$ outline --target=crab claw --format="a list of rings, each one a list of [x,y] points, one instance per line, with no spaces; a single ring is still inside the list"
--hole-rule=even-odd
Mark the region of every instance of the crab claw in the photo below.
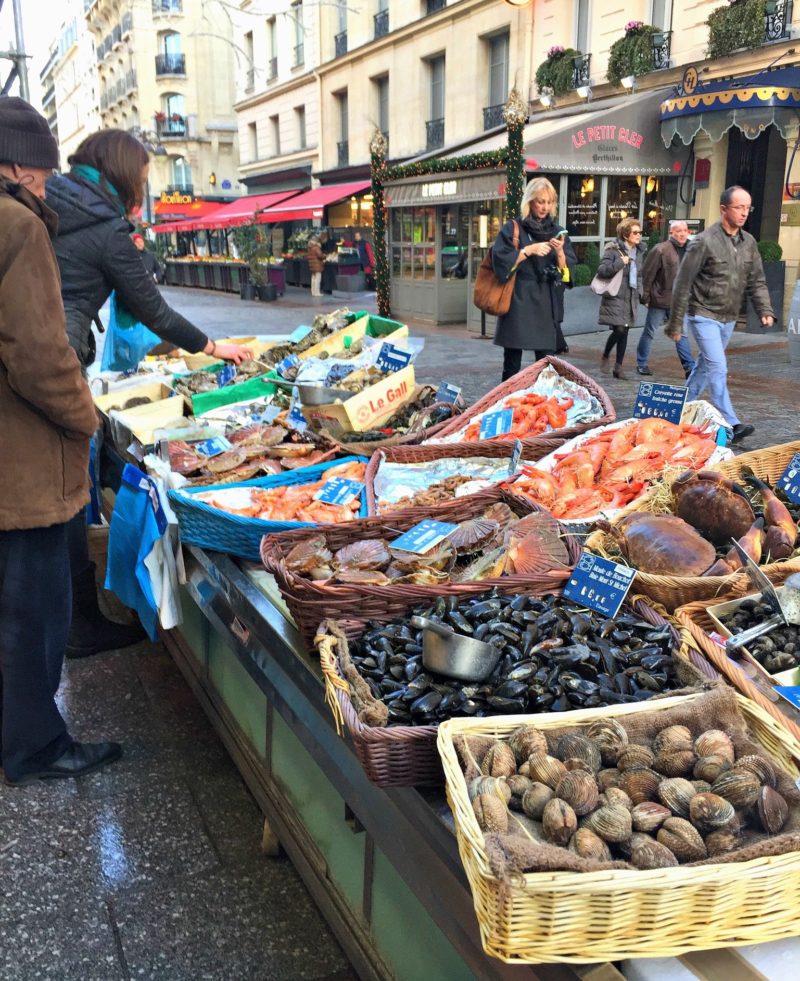
[[[778,528],[782,530],[786,539],[791,538],[791,545],[793,546],[798,533],[797,525],[785,505],[780,501],[772,490],[765,482],[754,476],[746,476],[744,481],[759,491],[764,505],[764,514],[768,528]]]
[[[730,565],[726,559],[718,559],[710,568],[703,573],[703,576],[728,576],[733,574],[737,569]]]
[[[764,517],[759,517],[753,524],[746,534],[739,539],[738,544],[757,565],[760,561],[763,552],[764,530]],[[731,567],[732,572],[742,567],[742,562],[736,549],[732,548],[727,554],[724,561]]]
[[[781,560],[789,557],[793,553],[796,536],[794,533],[787,534],[784,528],[775,525],[767,528],[763,549],[764,553],[770,556],[770,560]]]

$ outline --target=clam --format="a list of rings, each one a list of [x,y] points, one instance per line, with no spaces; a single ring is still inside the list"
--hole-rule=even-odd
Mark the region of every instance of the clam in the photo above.
[[[630,862],[637,868],[643,870],[676,867],[679,863],[675,855],[665,844],[642,835],[637,835],[631,847]]]
[[[631,744],[626,747],[619,753],[617,761],[617,767],[620,771],[624,772],[631,769],[650,768],[653,766],[654,758],[654,753],[648,747],[636,744]]]
[[[543,753],[534,753],[529,758],[528,763],[529,771],[527,775],[533,780],[543,783],[554,789],[567,771],[562,762],[554,757]]]
[[[521,799],[522,809],[527,816],[535,820],[541,820],[544,808],[548,802],[554,798],[554,794],[553,789],[540,782],[532,782],[530,787],[526,790]]]
[[[619,787],[609,787],[603,795],[603,804],[617,804],[624,807],[630,811],[634,807],[633,802],[627,793]]]
[[[574,757],[563,760],[563,762],[566,770],[570,771],[575,770],[580,770],[593,775],[594,777],[594,771],[591,766],[586,760]]]
[[[515,810],[522,811],[522,799],[526,791],[533,787],[533,782],[528,778],[519,774],[513,774],[502,782],[507,789],[510,795],[508,803]]]
[[[485,832],[506,832],[508,827],[508,811],[505,805],[497,796],[482,794],[475,798],[473,802],[473,809],[480,827]]]
[[[600,751],[602,761],[605,766],[614,766],[621,751],[628,743],[628,735],[623,726],[614,719],[599,719],[592,723],[586,731],[587,737],[593,741]]]
[[[735,763],[733,768],[736,770],[744,770],[752,773],[756,776],[760,783],[765,784],[774,789],[777,785],[777,777],[774,766],[769,760],[762,756],[753,754],[740,757]]]
[[[788,805],[785,799],[776,791],[767,785],[760,789],[757,802],[757,808],[759,819],[765,831],[771,834],[777,834],[783,827],[788,817]]]
[[[697,793],[706,793],[711,791],[711,785],[708,781],[702,780],[690,780]]]
[[[650,769],[642,768],[625,771],[620,780],[620,788],[628,794],[634,805],[648,800],[653,801],[658,800],[658,789],[663,779],[661,775]]]
[[[732,851],[737,847],[738,841],[738,837],[736,833],[727,829],[721,829],[712,832],[706,836],[705,841],[707,852],[709,857],[714,857],[725,854]]]
[[[609,768],[607,769],[602,769],[597,773],[596,780],[600,791],[604,792],[610,787],[615,787],[620,785],[621,773],[615,768]]]
[[[518,762],[522,763],[535,753],[548,753],[547,742],[543,733],[532,725],[522,725],[513,731],[507,741]]]
[[[682,778],[671,778],[662,781],[658,789],[658,797],[662,803],[678,816],[682,818],[688,818],[690,811],[690,802],[697,792],[691,782]]]
[[[568,849],[583,858],[606,862],[612,861],[612,855],[606,843],[596,834],[588,828],[578,828],[569,841]]]
[[[735,759],[735,751],[732,740],[722,729],[711,729],[700,734],[695,741],[694,747],[698,757],[715,755],[728,758],[732,764]]]
[[[653,763],[653,769],[670,777],[681,777],[687,775],[693,769],[696,757],[692,750],[673,750],[669,749],[662,752],[657,755]]]
[[[690,819],[695,826],[704,831],[725,827],[735,816],[734,807],[730,802],[714,793],[699,793],[691,799],[689,807]]]
[[[474,779],[470,782],[468,789],[469,795],[471,800],[475,800],[478,796],[483,795],[496,796],[506,804],[511,799],[512,792],[508,784],[505,779],[491,776],[482,776]]]
[[[724,772],[712,785],[712,792],[726,799],[736,808],[745,808],[755,803],[758,797],[760,787],[758,779],[755,775],[746,770],[741,769]]]
[[[516,761],[513,751],[506,743],[496,742],[487,751],[481,764],[481,770],[484,774],[497,777],[504,776],[510,776],[516,772]]]
[[[651,801],[644,801],[634,806],[631,813],[633,829],[638,832],[653,832],[658,830],[667,818],[672,816],[670,809],[661,804]]]
[[[566,734],[559,739],[556,750],[557,757],[563,761],[569,759],[579,759],[585,761],[593,772],[598,772],[601,766],[600,750],[591,740],[579,734]]]
[[[595,811],[586,818],[585,825],[587,827],[605,841],[611,843],[618,843],[626,840],[630,837],[632,830],[631,813],[624,807],[614,804],[608,804]]]
[[[550,841],[559,845],[566,845],[577,829],[577,818],[575,812],[571,806],[561,799],[554,798],[545,805],[541,820],[544,835]]]
[[[671,817],[666,820],[657,833],[657,841],[668,848],[680,862],[689,862],[698,861],[707,857],[707,851],[705,843],[697,830],[689,821],[679,817]]]
[[[653,741],[653,750],[657,754],[670,750],[688,749],[692,748],[693,737],[690,731],[686,726],[678,725],[672,725],[661,730],[655,737]]]
[[[569,804],[577,816],[583,816],[594,810],[598,802],[598,790],[593,775],[580,770],[573,770],[567,772],[555,789],[556,796]]]
[[[732,764],[728,757],[723,755],[713,755],[701,756],[694,765],[693,774],[696,779],[712,783],[723,773],[732,768]]]

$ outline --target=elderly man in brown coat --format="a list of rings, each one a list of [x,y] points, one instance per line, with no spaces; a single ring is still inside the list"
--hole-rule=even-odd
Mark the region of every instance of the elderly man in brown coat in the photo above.
[[[55,703],[71,616],[71,584],[66,524],[88,502],[88,446],[97,424],[95,409],[77,357],[68,344],[56,261],[51,241],[58,223],[55,214],[44,204],[45,180],[58,165],[58,149],[45,119],[21,98],[0,98],[0,421],[0,752],[6,782],[15,786],[36,780],[76,777],[97,769],[121,756],[121,747],[114,743],[81,744],[72,739]]]

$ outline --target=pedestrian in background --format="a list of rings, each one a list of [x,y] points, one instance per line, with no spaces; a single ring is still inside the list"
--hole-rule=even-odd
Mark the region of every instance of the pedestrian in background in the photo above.
[[[359,260],[361,268],[365,275],[366,288],[371,290],[374,286],[374,280],[373,276],[375,260],[371,243],[363,238],[360,232],[356,232],[354,236],[354,243],[359,255]]]
[[[71,616],[71,588],[68,526],[89,500],[88,447],[98,419],[78,360],[67,339],[56,260],[51,242],[58,218],[44,203],[46,179],[59,164],[58,148],[45,118],[20,98],[0,98],[0,420],[0,676],[0,754],[6,782],[17,786],[34,780],[78,777],[119,759],[122,747],[115,743],[82,744],[72,739],[56,703]]]
[[[557,213],[557,196],[554,186],[546,178],[535,178],[526,185],[521,204],[521,218],[516,220],[519,231],[518,247],[514,247],[514,221],[505,222],[492,246],[492,264],[494,273],[501,282],[507,281],[515,268],[516,274],[510,307],[507,313],[497,318],[494,344],[505,348],[502,380],[506,380],[521,370],[522,350],[534,350],[536,360],[555,353],[558,345],[556,328],[563,318],[563,282],[570,286],[577,258],[565,230],[554,221]]]
[[[321,285],[321,281],[324,264],[324,257],[318,237],[312,237],[309,241],[306,256],[309,268],[311,281],[310,284],[312,297],[322,297]]]
[[[685,323],[698,348],[698,357],[688,381],[688,400],[697,400],[707,388],[709,400],[725,419],[731,431],[731,442],[738,442],[753,433],[755,426],[741,422],[733,407],[728,390],[726,350],[745,299],[749,296],[764,327],[771,327],[775,319],[755,238],[743,229],[752,210],[750,193],[738,186],[731,186],[720,195],[720,220],[696,236],[689,246],[674,285],[669,321],[665,330],[667,336],[677,341],[683,332]]]
[[[644,328],[637,347],[637,370],[639,374],[648,376],[653,374],[648,363],[655,332],[668,321],[673,287],[680,264],[683,260],[690,232],[687,222],[683,220],[674,220],[669,223],[670,234],[668,241],[657,244],[649,251],[644,262],[642,277],[642,302],[649,307]],[[688,340],[684,334],[676,343],[676,350],[684,371],[687,379],[694,367],[694,360]]]
[[[635,326],[640,298],[642,279],[642,267],[646,250],[641,241],[642,233],[640,222],[631,216],[619,222],[616,229],[617,239],[606,247],[597,271],[598,278],[610,280],[623,269],[618,292],[614,295],[607,292],[602,295],[599,320],[600,325],[607,326],[611,332],[605,346],[601,361],[603,371],[609,370],[611,352],[616,348],[616,356],[613,377],[626,381],[628,377],[622,369],[627,344],[629,328]]]
[[[134,233],[131,238],[140,255],[146,270],[152,277],[156,284],[165,283],[165,276],[163,267],[154,253],[147,249],[144,237],[139,233]]]

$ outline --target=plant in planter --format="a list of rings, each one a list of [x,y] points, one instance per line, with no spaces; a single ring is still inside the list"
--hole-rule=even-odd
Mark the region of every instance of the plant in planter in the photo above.
[[[782,258],[783,250],[780,244],[775,241],[764,240],[757,243],[758,250],[761,256],[764,267],[765,278],[773,309],[779,320],[783,313],[785,290],[785,263]],[[764,329],[752,303],[748,301],[747,331],[754,333],[761,333]],[[773,329],[780,330],[777,326]]]
[[[564,48],[560,46],[554,46],[548,50],[546,60],[538,66],[535,77],[537,86],[540,93],[546,89],[551,90],[554,95],[562,95],[569,91],[573,88],[574,69],[574,59],[582,57],[580,52],[572,48]]]
[[[607,72],[608,81],[614,85],[619,85],[622,78],[629,76],[641,76],[654,70],[653,35],[664,33],[653,26],[644,24],[640,21],[629,21],[625,26],[625,34],[613,43],[610,50]]]
[[[593,278],[593,275],[588,265],[584,263],[579,263],[574,267],[573,284],[576,287],[584,287],[590,285]]]
[[[267,284],[268,270],[266,263],[269,256],[269,243],[267,235],[256,223],[255,214],[252,223],[236,227],[232,231],[232,240],[241,259],[247,264],[249,273],[249,283],[242,286],[241,298],[247,298],[245,289],[245,285],[250,285],[256,291]]]
[[[706,22],[709,28],[708,54],[709,58],[718,58],[729,54],[736,50],[758,48],[764,41],[765,16],[767,9],[767,0],[729,0],[728,5],[720,7],[713,11]]]
[[[783,249],[779,243],[774,241],[758,241],[757,246],[758,250],[764,263],[771,262],[778,262],[782,260]]]
[[[154,114],[154,120],[158,123],[162,123],[166,121],[166,114],[162,111],[156,111]]]

